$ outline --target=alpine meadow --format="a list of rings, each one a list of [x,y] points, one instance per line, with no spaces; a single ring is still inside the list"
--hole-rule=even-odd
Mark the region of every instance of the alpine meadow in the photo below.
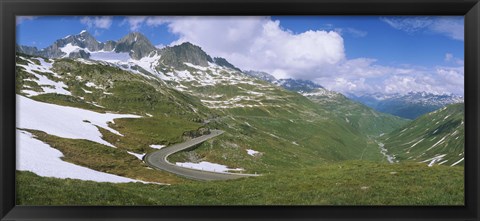
[[[118,206],[175,205],[464,205],[464,154],[463,17],[412,17],[307,16],[238,17],[38,16],[17,16],[16,76],[16,200],[18,205],[114,205]]]

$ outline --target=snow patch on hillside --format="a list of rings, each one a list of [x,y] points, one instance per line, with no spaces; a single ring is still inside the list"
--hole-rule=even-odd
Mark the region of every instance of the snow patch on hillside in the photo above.
[[[141,60],[130,59],[127,61],[131,64],[133,64],[137,65],[143,69],[155,75],[160,76],[160,74],[157,70],[156,72],[156,67],[158,66],[159,62],[161,56],[156,53],[153,55],[147,56],[140,59]]]
[[[44,177],[52,177],[66,179],[66,178],[102,182],[122,183],[133,182],[143,182],[141,181],[115,175],[97,171],[60,160],[64,155],[58,150],[53,148],[49,145],[37,139],[30,133],[18,129],[16,132],[17,143],[16,150],[17,157],[16,164],[16,169],[22,171],[29,171]]]
[[[49,71],[57,77],[59,77],[59,75],[55,73],[52,71],[51,70],[52,66],[53,68],[53,62],[47,62],[45,59],[41,58],[37,58],[37,59],[40,63],[40,67],[44,68],[45,71]]]
[[[156,149],[160,149],[165,147],[165,145],[150,145],[150,147]]]
[[[115,118],[141,118],[137,115],[115,114],[108,113],[104,114],[72,107],[67,107],[35,101],[31,99],[18,95],[16,96],[17,106],[17,120],[16,124],[18,128],[33,129],[43,131],[49,134],[65,138],[76,139],[84,139],[88,140],[112,147],[114,146],[102,139],[102,135],[96,126],[106,129],[113,133],[120,135],[120,133],[108,126],[108,122],[112,122]]]
[[[425,152],[430,150],[431,149],[435,147],[439,144],[443,143],[446,137],[448,137],[448,134],[445,136],[432,146],[425,151]]]
[[[209,69],[206,67],[196,65],[186,62],[184,62],[184,64],[190,67],[203,71],[207,71]]]
[[[248,149],[246,150],[248,155],[252,156],[256,156],[255,155],[260,153],[261,152],[250,149]]]
[[[424,163],[429,161],[431,162],[427,165],[430,167],[434,165],[436,163],[441,161],[446,155],[447,154],[441,154],[443,155],[439,155],[429,159],[428,159],[420,162]]]
[[[421,139],[417,142],[411,146],[411,148],[415,147],[415,146],[424,140],[424,138]]]
[[[205,161],[202,161],[198,163],[186,162],[185,163],[177,162],[176,165],[179,166],[194,169],[207,171],[216,172],[224,172],[237,171],[241,171],[245,170],[241,168],[231,169],[224,165],[213,163]]]
[[[59,49],[63,52],[67,54],[62,57],[69,57],[70,53],[75,52],[82,50],[84,50],[84,49],[78,46],[75,46],[70,43],[68,43],[68,44],[61,48]],[[85,49],[85,50],[89,51],[86,49]]]
[[[460,163],[465,159],[463,158],[461,158],[461,159],[451,165],[452,166],[454,166]]]
[[[127,151],[127,153],[131,155],[136,157],[137,158],[142,161],[144,156],[147,154],[138,154],[133,152]]]
[[[92,82],[87,82],[85,85],[85,86],[94,88],[98,89],[102,89],[103,88],[99,86]]]

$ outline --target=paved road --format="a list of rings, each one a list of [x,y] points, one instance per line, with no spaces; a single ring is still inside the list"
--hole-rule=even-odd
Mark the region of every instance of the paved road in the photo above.
[[[182,167],[176,165],[168,162],[167,157],[177,152],[188,149],[195,145],[199,144],[211,138],[221,135],[225,131],[217,130],[211,130],[210,134],[201,136],[187,141],[185,142],[166,147],[154,152],[147,154],[144,159],[147,165],[154,169],[167,171],[190,179],[201,180],[224,180],[241,178],[243,177],[256,176],[258,175],[250,174],[226,173],[205,171]]]

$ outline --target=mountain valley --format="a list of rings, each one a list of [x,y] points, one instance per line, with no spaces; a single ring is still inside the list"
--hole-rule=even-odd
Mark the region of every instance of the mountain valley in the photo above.
[[[62,176],[28,165],[31,155],[19,159],[20,204],[37,203],[43,199],[28,198],[29,192],[46,191],[59,198],[47,199],[54,203],[72,203],[59,196],[58,190],[49,189],[50,184],[63,187],[69,195],[73,189],[89,189],[98,182],[99,191],[107,191],[112,199],[100,202],[110,205],[118,202],[117,197],[132,197],[131,205],[152,204],[188,205],[202,203],[188,198],[206,191],[204,204],[209,205],[222,203],[233,205],[233,197],[247,198],[245,204],[288,204],[287,198],[266,194],[269,187],[284,192],[298,204],[326,204],[345,205],[349,202],[375,205],[426,204],[433,199],[440,199],[439,204],[462,204],[464,199],[457,194],[463,190],[463,182],[453,182],[462,179],[464,144],[464,113],[462,99],[446,100],[441,106],[429,105],[417,113],[399,116],[396,112],[381,110],[378,103],[370,104],[328,89],[310,81],[294,79],[277,79],[268,73],[257,71],[244,71],[223,58],[210,56],[198,46],[187,42],[158,49],[140,32],[131,33],[116,41],[99,42],[87,31],[58,40],[45,49],[17,45],[16,65],[17,123],[17,135],[21,141],[17,147],[22,154],[35,151],[31,144],[40,145],[48,154],[42,160],[56,162],[52,167],[64,165],[81,167],[85,173],[98,175],[101,179],[70,176],[67,171]],[[143,161],[146,155],[209,133],[214,130],[224,131],[221,135],[207,140],[187,150],[173,154],[166,160],[178,166],[190,165],[199,170],[224,173],[244,173],[260,175],[236,180],[199,182],[161,170],[152,169]],[[417,180],[411,192],[396,200],[395,194],[383,195],[397,188],[399,192],[408,190],[409,186],[394,186],[401,178],[406,182]],[[325,194],[325,198],[301,199],[308,190]],[[372,176],[380,181],[376,184],[368,184],[369,180],[360,177],[375,169]],[[448,181],[427,179],[442,174],[452,174],[453,178]],[[125,184],[103,183],[108,175]],[[243,196],[225,196],[237,188]],[[151,199],[146,192],[157,188],[159,192]],[[408,199],[423,191],[428,194],[419,196],[418,200]],[[369,199],[352,200],[368,192]],[[341,196],[340,191],[353,192],[352,196]],[[29,184],[28,180],[35,180],[40,189]],[[443,182],[449,182],[442,190],[436,189]],[[360,181],[345,184],[355,176]],[[165,201],[161,201],[162,194],[170,195]],[[440,196],[448,190],[453,196]],[[218,189],[208,194],[208,189],[214,187]],[[87,204],[98,203],[87,199]],[[409,100],[422,100],[412,96]],[[420,172],[411,176],[412,171]],[[258,191],[254,186],[262,186]]]

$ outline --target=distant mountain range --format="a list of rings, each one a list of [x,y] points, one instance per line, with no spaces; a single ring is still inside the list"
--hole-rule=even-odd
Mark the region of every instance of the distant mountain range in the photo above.
[[[415,119],[420,116],[451,104],[460,103],[464,100],[462,96],[451,94],[443,94],[441,95],[424,92],[410,92],[406,94],[382,94],[380,93],[366,94],[359,96],[351,93],[347,93],[346,96],[350,99],[368,106],[380,112],[389,114],[408,119]],[[326,92],[329,91],[320,85],[309,80],[291,79],[277,79],[273,76],[265,72],[253,71],[247,71],[246,74],[282,87],[288,90],[297,92],[302,94],[322,91],[326,93],[337,93],[332,91]]]
[[[354,100],[364,104],[378,111],[398,116],[409,119],[415,119],[420,116],[451,104],[464,102],[464,100],[462,96],[451,94],[438,95],[425,92],[411,92],[406,94],[393,94],[387,95],[378,93],[372,94],[366,94],[361,96],[357,96],[353,94],[347,94],[348,97]]]

